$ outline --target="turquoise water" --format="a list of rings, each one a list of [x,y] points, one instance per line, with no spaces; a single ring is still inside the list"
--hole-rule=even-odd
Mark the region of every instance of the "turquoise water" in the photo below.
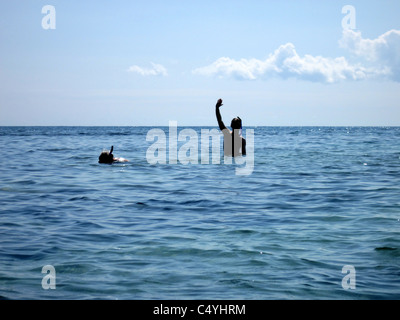
[[[0,169],[0,297],[7,299],[400,299],[400,128],[354,127],[254,127],[254,171],[248,176],[235,175],[235,165],[219,164],[148,164],[146,152],[152,143],[145,140],[149,127],[0,127],[0,141],[3,152],[3,164]],[[131,162],[108,165],[96,163],[100,152],[113,144],[115,156],[127,158]],[[42,268],[51,264],[56,270],[55,289],[42,289]],[[349,264],[355,268],[355,289],[344,290],[342,267]]]

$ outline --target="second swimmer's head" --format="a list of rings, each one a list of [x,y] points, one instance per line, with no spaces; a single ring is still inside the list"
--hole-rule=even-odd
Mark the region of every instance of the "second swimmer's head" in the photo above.
[[[242,119],[241,121],[240,117],[235,117],[237,118],[232,119],[231,124],[232,129],[242,129]]]

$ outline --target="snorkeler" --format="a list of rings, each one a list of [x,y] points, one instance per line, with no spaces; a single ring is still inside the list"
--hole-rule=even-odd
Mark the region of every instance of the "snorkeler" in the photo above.
[[[111,164],[115,162],[127,162],[129,161],[123,158],[114,158],[114,155],[112,154],[113,150],[113,146],[112,145],[110,151],[104,151],[100,154],[99,159],[99,163]]]
[[[231,124],[232,132],[226,128],[225,124],[223,123],[219,108],[223,105],[222,103],[222,99],[218,99],[216,106],[216,115],[218,123],[220,129],[223,133],[224,137],[224,155],[227,156],[233,156],[233,157],[242,155],[246,155],[246,141],[241,135],[242,124],[242,120],[238,117],[232,119]]]

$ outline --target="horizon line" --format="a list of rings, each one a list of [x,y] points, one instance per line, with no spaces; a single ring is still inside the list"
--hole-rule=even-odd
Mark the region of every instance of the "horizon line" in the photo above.
[[[169,125],[0,125],[0,127],[150,127],[148,128],[157,127],[169,127]],[[244,131],[247,127],[251,128],[264,127],[344,127],[342,128],[352,127],[400,127],[400,123],[399,125],[248,125],[243,128]],[[218,125],[178,125],[178,127],[194,127],[198,128],[205,127],[214,127],[218,128]]]

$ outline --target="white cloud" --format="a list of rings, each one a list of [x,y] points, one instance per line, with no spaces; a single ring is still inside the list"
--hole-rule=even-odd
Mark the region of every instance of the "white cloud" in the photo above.
[[[134,65],[128,68],[128,72],[133,72],[143,76],[167,76],[167,69],[163,66],[160,64],[151,63],[152,67],[153,68],[143,68],[136,65]]]
[[[355,56],[363,58],[370,63],[394,80],[396,81],[400,81],[400,30],[391,30],[374,39],[366,39],[362,38],[361,32],[357,32],[350,30],[344,30],[342,38],[339,43],[342,47],[352,52]]]
[[[292,43],[282,45],[264,60],[252,59],[245,59],[237,60],[227,57],[220,58],[210,65],[193,70],[193,74],[222,77],[231,77],[242,80],[252,80],[273,77],[294,78],[316,82],[331,83],[347,80],[362,80],[382,76],[388,77],[400,82],[400,31],[392,30],[373,40],[361,38],[361,33],[350,30],[345,30],[339,44],[358,57],[363,57],[365,61],[359,61],[355,63],[351,63],[344,57],[333,58],[308,55],[301,56],[296,52],[295,47]]]
[[[284,78],[288,78],[292,77],[304,80],[319,82],[332,83],[348,79],[357,80],[366,79],[371,71],[359,65],[350,65],[344,57],[334,58],[326,58],[319,56],[306,55],[302,57],[298,55],[292,42],[281,46],[271,54],[270,54],[266,60],[248,59],[235,60],[230,58],[224,57],[220,58],[210,65],[202,68],[195,69],[193,72],[200,75],[231,76],[243,80],[252,80],[276,76]]]

